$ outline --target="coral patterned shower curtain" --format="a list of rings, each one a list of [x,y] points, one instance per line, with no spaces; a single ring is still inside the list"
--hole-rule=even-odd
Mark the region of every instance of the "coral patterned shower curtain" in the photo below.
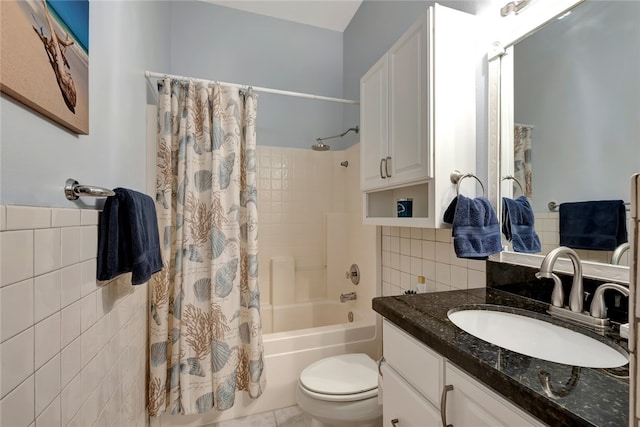
[[[533,126],[518,124],[514,125],[514,176],[522,186],[526,197],[530,199],[532,198],[532,164],[531,160],[532,140],[532,134]]]
[[[226,410],[233,406],[236,392],[244,390],[252,397],[260,396],[265,386],[265,380],[258,283],[257,235],[256,141],[255,126],[257,97],[252,93],[225,86],[188,83],[166,79],[158,84],[157,190],[156,205],[161,236],[164,268],[150,281],[150,367],[148,408],[150,415],[202,413],[213,409]]]

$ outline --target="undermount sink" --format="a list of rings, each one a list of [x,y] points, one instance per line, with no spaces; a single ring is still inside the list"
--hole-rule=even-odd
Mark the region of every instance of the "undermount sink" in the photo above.
[[[457,327],[478,338],[503,348],[532,357],[548,361],[574,366],[593,368],[613,368],[623,366],[628,363],[628,356],[621,347],[616,348],[590,336],[523,314],[517,314],[489,309],[483,309],[458,307],[449,311],[448,317]]]

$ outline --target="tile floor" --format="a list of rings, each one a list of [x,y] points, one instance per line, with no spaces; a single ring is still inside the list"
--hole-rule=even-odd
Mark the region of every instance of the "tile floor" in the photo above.
[[[204,427],[311,427],[311,419],[308,415],[304,414],[298,406],[293,406],[269,412],[262,413],[209,425]]]

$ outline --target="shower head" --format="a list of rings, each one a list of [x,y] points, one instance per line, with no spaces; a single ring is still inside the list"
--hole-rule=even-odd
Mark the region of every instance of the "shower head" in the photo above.
[[[317,141],[316,144],[315,144],[311,146],[312,150],[317,151],[326,151],[330,150],[330,146],[326,144],[323,143],[320,138],[317,138],[316,141]]]
[[[330,150],[330,146],[323,143],[324,140],[336,138],[340,137],[344,137],[347,133],[353,131],[357,134],[359,133],[359,127],[357,124],[355,127],[351,128],[344,132],[338,135],[322,138],[316,138],[316,143],[310,147],[315,151],[326,151]]]

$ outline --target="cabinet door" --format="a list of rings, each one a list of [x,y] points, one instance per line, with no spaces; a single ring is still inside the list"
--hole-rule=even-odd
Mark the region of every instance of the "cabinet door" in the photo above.
[[[435,427],[440,426],[440,413],[423,397],[397,374],[394,370],[387,365],[382,364],[383,381],[382,386],[383,408],[383,427],[390,427],[395,426],[400,427]]]
[[[389,149],[391,158],[388,162],[391,176],[390,181],[393,185],[428,179],[430,175],[428,129],[428,100],[429,96],[427,84],[427,59],[429,51],[427,43],[427,16],[425,15],[408,30],[391,48],[388,53],[389,61]]]
[[[445,376],[447,385],[452,385],[454,389],[447,393],[446,407],[447,423],[457,427],[511,427],[515,426],[522,427],[534,426],[539,427],[544,425],[536,420],[479,383],[457,368],[447,362]]]
[[[361,191],[380,188],[388,184],[384,169],[384,162],[386,162],[388,142],[388,103],[388,75],[387,56],[385,55],[361,78],[360,87],[360,100],[361,166]]]

